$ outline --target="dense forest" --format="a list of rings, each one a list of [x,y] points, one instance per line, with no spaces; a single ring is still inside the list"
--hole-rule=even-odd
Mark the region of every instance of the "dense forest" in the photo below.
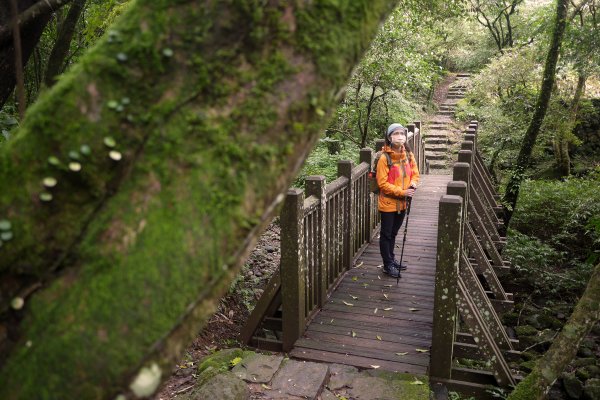
[[[600,399],[599,267],[600,257],[600,1],[594,0],[565,1],[503,0],[312,2],[308,5],[247,1],[199,4],[172,1],[10,0],[0,5],[0,374],[0,398],[113,398],[120,393],[138,395],[133,381],[149,371],[152,382],[138,396],[152,395],[217,308],[222,295],[247,296],[245,306],[251,309],[265,277],[248,282],[248,256],[262,232],[274,219],[286,187],[303,185],[306,176],[318,174],[335,180],[338,159],[358,160],[359,149],[374,146],[390,123],[422,120],[437,109],[436,94],[457,71],[471,73],[465,98],[457,104],[457,124],[479,120],[478,146],[502,196],[508,241],[504,252],[514,267],[502,281],[515,295],[516,308],[501,321],[522,346],[521,360],[510,365],[529,379],[511,394],[499,391],[496,396],[512,399]]]

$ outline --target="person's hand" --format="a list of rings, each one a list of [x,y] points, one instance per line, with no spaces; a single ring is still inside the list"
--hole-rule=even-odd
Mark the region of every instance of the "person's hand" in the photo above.
[[[415,193],[415,189],[411,187],[412,188],[407,189],[406,192],[405,196],[408,197],[413,197],[414,193]]]
[[[411,183],[411,186],[410,184],[409,188],[416,189],[417,187],[415,183]]]

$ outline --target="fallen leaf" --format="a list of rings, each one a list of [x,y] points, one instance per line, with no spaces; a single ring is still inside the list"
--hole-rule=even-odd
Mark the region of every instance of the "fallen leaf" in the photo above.
[[[352,281],[357,281],[358,279],[358,277],[357,276],[353,276],[352,279]]]
[[[392,285],[391,284],[388,284],[384,285],[384,287],[392,287]]]
[[[414,312],[419,311],[419,309],[415,308],[411,308],[413,307],[409,308],[409,311]]]
[[[382,340],[381,336],[377,335],[376,338],[381,341]]]
[[[403,356],[408,354],[408,352],[397,352],[399,353],[394,353],[399,356]]]
[[[365,262],[360,262],[357,266],[356,264],[356,268],[360,268],[364,263]]]
[[[371,367],[375,369],[380,368],[380,366],[378,365],[370,365]]]
[[[364,283],[362,284],[364,288],[368,287],[370,285],[368,283]]]
[[[410,383],[413,385],[422,385],[425,384],[421,381],[417,379],[414,379],[416,380]]]
[[[374,314],[376,314],[378,310],[378,308],[375,308],[374,310]]]
[[[392,307],[388,307],[384,308],[384,311],[389,311],[393,309]]]
[[[359,298],[356,296],[354,296],[350,294],[349,296],[353,299],[355,300]]]
[[[273,389],[271,387],[263,383],[262,385],[261,383],[261,387],[265,389],[269,390]]]
[[[235,366],[242,361],[242,358],[240,357],[235,357],[235,358],[231,360],[230,364],[233,368]]]
[[[353,331],[351,331],[351,335],[352,337],[356,337],[357,334]]]
[[[383,264],[381,264],[376,267],[377,268],[382,268],[383,266]]]
[[[381,277],[379,275],[377,276],[380,281],[381,279]]]
[[[345,301],[343,301],[344,304],[348,306],[353,306],[353,304]]]
[[[420,349],[419,348],[415,349],[415,350],[420,353],[426,353],[430,351],[426,349]]]
[[[330,323],[331,325],[334,321],[334,319],[331,319]]]
[[[387,294],[384,293],[383,296],[386,298],[384,299],[389,299]]]

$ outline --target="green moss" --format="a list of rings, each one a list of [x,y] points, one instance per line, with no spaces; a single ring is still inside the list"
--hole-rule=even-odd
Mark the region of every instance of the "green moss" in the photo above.
[[[198,366],[198,373],[201,374],[207,369],[210,368],[222,372],[230,369],[232,360],[239,357],[243,359],[247,357],[256,353],[252,351],[245,351],[238,348],[232,349],[227,349],[219,351],[204,358],[202,360]]]
[[[533,336],[538,334],[538,331],[533,327],[529,325],[524,325],[516,327],[515,326],[515,331],[518,337],[527,336]]]

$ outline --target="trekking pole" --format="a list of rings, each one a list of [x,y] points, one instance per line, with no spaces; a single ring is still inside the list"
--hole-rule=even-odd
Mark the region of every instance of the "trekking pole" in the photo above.
[[[401,254],[398,271],[397,281],[397,285],[398,287],[400,276],[400,270],[402,266],[404,249],[406,240],[408,223],[409,222],[410,210],[412,202],[412,197],[408,197],[407,203],[406,219],[402,245]]]

